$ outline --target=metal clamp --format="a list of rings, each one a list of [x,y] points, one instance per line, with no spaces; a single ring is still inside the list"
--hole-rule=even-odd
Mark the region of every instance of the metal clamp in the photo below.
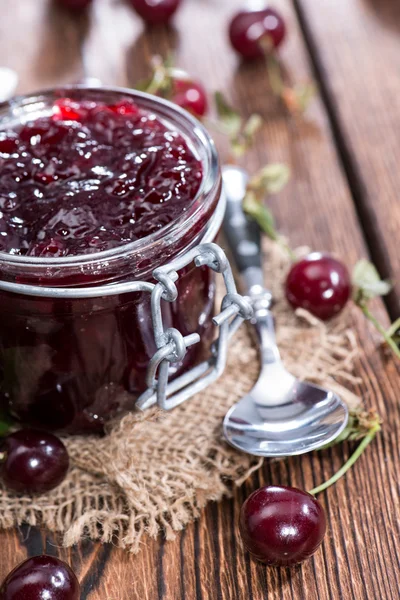
[[[145,409],[157,403],[161,409],[170,410],[205,388],[222,374],[226,363],[228,340],[245,319],[250,319],[253,313],[250,303],[237,293],[230,265],[223,250],[216,243],[205,243],[199,245],[172,262],[155,270],[152,275],[158,282],[152,292],[151,303],[152,318],[155,341],[158,349],[150,361],[146,381],[148,388],[137,400],[136,406],[141,409]],[[195,333],[184,337],[176,328],[164,329],[162,320],[161,301],[165,300],[171,302],[175,301],[178,294],[175,283],[178,278],[178,271],[194,261],[196,267],[207,266],[223,276],[227,292],[222,301],[221,312],[213,318],[214,324],[220,328],[218,337],[213,344],[210,358],[168,383],[168,376],[170,365],[182,361],[186,353],[188,347],[200,342],[200,336]]]
[[[33,296],[60,298],[72,298],[99,297],[136,292],[151,292],[151,312],[154,336],[157,350],[149,362],[146,379],[148,389],[137,399],[136,406],[143,410],[157,404],[162,410],[170,410],[205,388],[222,374],[226,364],[228,341],[244,320],[252,318],[253,310],[248,300],[238,294],[229,262],[223,250],[216,243],[202,243],[171,262],[154,270],[153,274],[156,284],[144,281],[136,281],[81,288],[54,288],[0,281],[0,290]],[[200,336],[196,333],[184,336],[175,328],[164,329],[161,306],[162,301],[173,302],[178,298],[178,291],[175,284],[179,276],[177,272],[193,262],[198,267],[205,266],[222,275],[226,289],[226,293],[222,301],[220,313],[213,318],[214,324],[219,327],[219,335],[212,345],[210,358],[169,382],[169,371],[171,364],[178,363],[184,359],[188,348],[200,341]]]

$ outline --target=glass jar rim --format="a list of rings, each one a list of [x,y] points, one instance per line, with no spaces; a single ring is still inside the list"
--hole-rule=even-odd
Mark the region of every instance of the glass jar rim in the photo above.
[[[187,125],[191,133],[206,152],[205,156],[202,160],[203,170],[203,176],[199,189],[187,209],[177,218],[158,230],[140,239],[105,250],[97,252],[54,258],[49,258],[15,255],[0,251],[0,263],[5,262],[16,267],[51,267],[76,266],[118,258],[122,254],[145,253],[162,239],[167,236],[172,236],[187,223],[193,221],[201,210],[205,208],[203,204],[198,202],[201,197],[212,196],[212,192],[218,188],[218,177],[220,168],[218,154],[213,140],[204,126],[192,115],[177,105],[167,100],[140,91],[122,87],[107,86],[95,87],[84,85],[66,85],[55,88],[51,88],[31,94],[15,96],[10,100],[0,103],[0,113],[6,109],[12,110],[23,107],[24,103],[43,102],[50,97],[62,97],[74,91],[86,91],[93,94],[106,92],[110,94],[114,93],[139,99],[159,116],[163,109],[170,114],[167,116],[182,124],[178,130],[185,135],[183,124]]]

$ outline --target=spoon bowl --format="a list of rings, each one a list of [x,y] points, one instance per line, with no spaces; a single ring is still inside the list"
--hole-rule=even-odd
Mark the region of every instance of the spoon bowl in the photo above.
[[[291,391],[286,398],[286,402],[276,406],[266,406],[257,403],[253,390],[230,409],[224,418],[223,429],[225,438],[231,445],[240,450],[255,455],[270,457],[281,457],[306,453],[319,448],[331,442],[339,435],[346,425],[347,421],[347,410],[341,399],[334,393],[319,387],[295,380]],[[262,373],[257,385],[263,387],[269,385],[270,380],[265,380]]]

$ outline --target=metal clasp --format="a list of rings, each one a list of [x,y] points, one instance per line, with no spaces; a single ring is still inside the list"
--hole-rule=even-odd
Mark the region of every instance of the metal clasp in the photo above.
[[[189,398],[207,387],[223,373],[226,363],[228,343],[229,339],[236,331],[243,321],[252,317],[253,311],[249,302],[237,292],[229,261],[221,248],[216,243],[205,243],[197,246],[174,261],[155,270],[152,275],[158,282],[152,292],[151,305],[153,327],[157,350],[149,364],[146,381],[148,388],[137,400],[136,406],[143,410],[157,404],[162,410],[169,410],[179,405]],[[223,276],[226,292],[221,304],[221,312],[213,318],[214,324],[219,327],[219,334],[212,346],[210,358],[170,382],[168,378],[170,365],[182,361],[186,353],[188,347],[200,342],[200,336],[196,333],[184,336],[175,328],[164,329],[162,319],[161,300],[172,302],[177,299],[178,293],[175,283],[179,277],[177,272],[193,262],[197,267],[206,266]]]

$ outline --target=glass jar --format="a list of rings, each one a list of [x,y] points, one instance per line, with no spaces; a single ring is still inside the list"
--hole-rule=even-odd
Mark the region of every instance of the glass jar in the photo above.
[[[109,102],[129,97],[141,107],[154,113],[171,127],[176,128],[202,163],[203,178],[197,195],[177,219],[161,229],[142,239],[103,252],[59,258],[39,258],[0,253],[0,280],[16,284],[12,292],[0,290],[0,406],[20,421],[36,426],[76,433],[102,430],[106,421],[125,411],[132,409],[139,394],[144,391],[147,365],[156,349],[152,326],[149,293],[137,292],[93,298],[44,297],[19,293],[18,286],[24,284],[57,288],[89,287],[128,281],[152,281],[152,271],[203,241],[213,241],[222,221],[223,211],[220,200],[221,178],[215,147],[206,130],[187,113],[169,102],[131,90],[103,88],[99,91],[77,86],[14,99],[0,105],[0,130],[50,114],[55,101],[63,97]],[[189,349],[182,363],[175,367],[172,376],[198,363],[208,351],[213,335],[212,319],[214,307],[215,287],[211,270],[192,266],[181,272],[177,285],[179,296],[174,303],[163,302],[163,319],[166,327],[176,327],[183,335],[198,332],[202,341]]]

